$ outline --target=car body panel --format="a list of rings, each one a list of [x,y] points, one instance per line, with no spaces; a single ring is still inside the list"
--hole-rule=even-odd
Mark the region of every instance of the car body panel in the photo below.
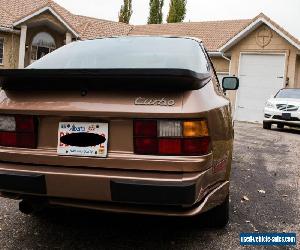
[[[270,104],[268,105],[270,106],[267,105],[264,110],[264,122],[267,123],[281,124],[285,125],[296,126],[300,126],[300,99],[290,98],[271,98],[266,102]],[[291,119],[287,120],[281,117],[283,113],[290,113]],[[272,107],[269,105],[272,104]]]
[[[47,192],[43,197],[47,199],[50,204],[73,206],[112,211],[167,215],[189,216],[203,212],[222,203],[228,195],[233,145],[233,127],[230,102],[220,88],[212,69],[211,72],[212,79],[204,87],[194,90],[126,90],[118,91],[114,89],[96,90],[87,91],[73,90],[68,91],[51,89],[46,91],[27,90],[22,91],[14,90],[1,90],[0,95],[0,114],[12,114],[33,115],[38,117],[38,141],[36,149],[31,149],[0,147],[0,175],[7,176],[23,176],[26,181],[38,174],[44,177]],[[134,119],[151,119],[184,120],[203,119],[207,121],[212,150],[207,155],[193,156],[177,156],[139,155],[134,153],[133,140],[133,123]],[[57,135],[59,122],[104,122],[109,124],[108,149],[107,158],[101,158],[69,156],[59,156],[56,151],[58,139]],[[143,194],[143,186],[149,185],[156,189],[166,187],[171,191],[186,184],[193,185],[194,198],[187,203],[175,204],[181,208],[173,208],[173,204],[167,204],[167,207],[161,206],[157,209],[149,197],[149,202],[133,204],[129,202],[118,203],[112,199],[112,181],[129,181],[136,184],[135,188]],[[15,195],[21,198],[40,195],[36,193],[16,192],[0,186],[0,190],[3,195]]]

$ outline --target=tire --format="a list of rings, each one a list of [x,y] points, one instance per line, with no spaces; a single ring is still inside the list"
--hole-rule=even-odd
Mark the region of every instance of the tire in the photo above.
[[[229,195],[228,195],[225,200],[222,204],[214,208],[207,212],[207,216],[208,222],[210,227],[219,228],[225,228],[229,221]]]
[[[277,124],[277,128],[279,129],[283,129],[284,128],[284,124]]]
[[[263,122],[263,129],[271,129],[272,124],[267,122]]]

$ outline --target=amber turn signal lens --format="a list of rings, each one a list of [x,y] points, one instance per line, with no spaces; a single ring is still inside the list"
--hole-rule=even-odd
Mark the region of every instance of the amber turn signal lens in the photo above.
[[[208,128],[206,120],[201,120],[203,121],[187,121],[183,123],[183,136],[186,137],[198,137],[207,136],[209,135]]]

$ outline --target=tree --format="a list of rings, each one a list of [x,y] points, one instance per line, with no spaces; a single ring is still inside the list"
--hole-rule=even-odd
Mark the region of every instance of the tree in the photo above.
[[[170,5],[169,13],[167,18],[167,22],[170,23],[182,22],[184,20],[186,13],[186,6],[187,0],[171,0]]]
[[[163,17],[162,8],[164,4],[164,0],[150,0],[149,4],[150,6],[150,11],[148,20],[148,24],[161,24],[163,20]]]
[[[121,6],[119,14],[119,22],[127,23],[128,24],[130,20],[132,13],[133,13],[132,8],[132,0],[124,0],[124,4]]]

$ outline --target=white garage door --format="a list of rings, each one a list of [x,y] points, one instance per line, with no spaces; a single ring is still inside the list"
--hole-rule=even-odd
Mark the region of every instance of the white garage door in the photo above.
[[[240,77],[240,87],[237,93],[237,98],[235,118],[240,121],[258,122],[262,122],[263,118],[263,110],[266,102],[272,94],[276,94],[276,92],[284,86],[284,75],[285,55],[280,55],[266,54],[262,55],[250,54],[242,54],[240,60],[239,79]]]

